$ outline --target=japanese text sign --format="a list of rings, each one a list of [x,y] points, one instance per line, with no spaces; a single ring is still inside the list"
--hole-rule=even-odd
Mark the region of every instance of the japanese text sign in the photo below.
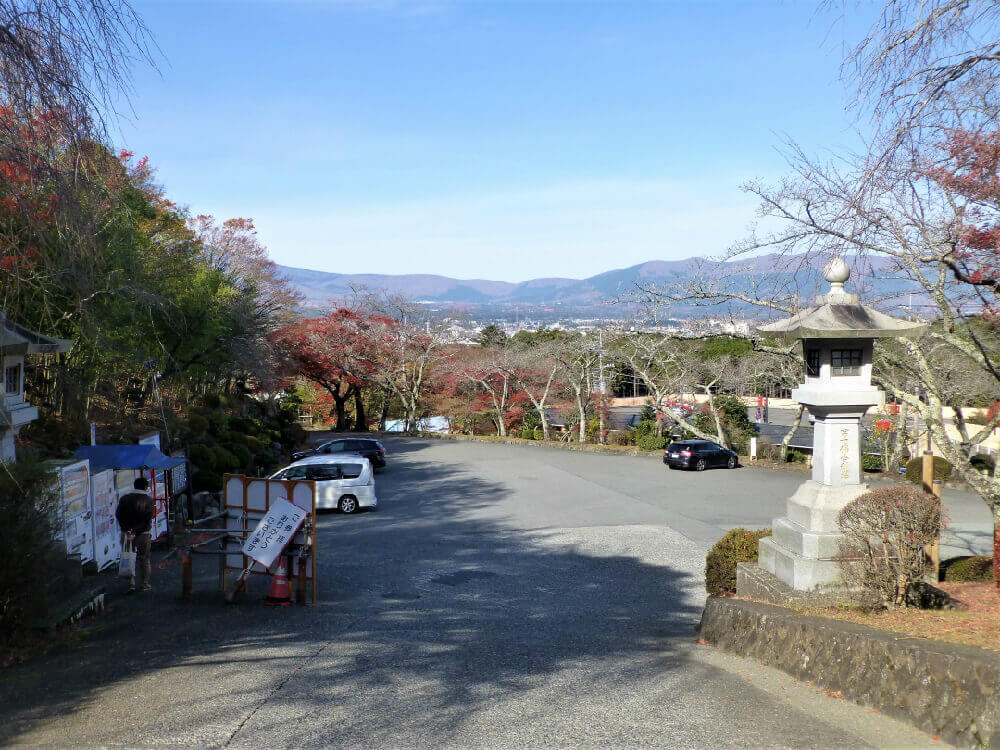
[[[292,538],[307,514],[305,510],[283,499],[277,499],[271,503],[270,508],[243,545],[242,552],[268,569]]]

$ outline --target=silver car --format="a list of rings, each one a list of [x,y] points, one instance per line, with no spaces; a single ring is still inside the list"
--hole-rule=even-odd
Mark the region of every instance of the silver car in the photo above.
[[[354,513],[360,508],[374,508],[378,506],[373,469],[369,460],[359,454],[341,454],[311,456],[297,461],[271,475],[270,479],[302,479],[316,481],[317,509],[337,509],[346,514]]]

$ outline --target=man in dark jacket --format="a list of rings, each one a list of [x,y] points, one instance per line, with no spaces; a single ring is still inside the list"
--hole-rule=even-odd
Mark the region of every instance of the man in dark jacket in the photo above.
[[[148,493],[148,481],[142,476],[134,481],[134,491],[126,494],[120,498],[116,510],[116,517],[123,533],[128,537],[133,537],[135,541],[136,557],[136,569],[140,576],[140,590],[146,591],[151,589],[150,582],[151,570],[150,561],[151,527],[155,512],[155,504],[153,499]],[[135,592],[135,575],[129,579],[128,593]]]

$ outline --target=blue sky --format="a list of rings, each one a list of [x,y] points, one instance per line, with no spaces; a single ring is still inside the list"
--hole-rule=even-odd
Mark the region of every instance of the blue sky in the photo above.
[[[818,13],[814,2],[260,2],[137,2],[163,53],[158,72],[137,69],[131,116],[120,127],[119,139],[138,156],[149,155],[171,198],[197,213],[252,217],[277,263],[344,273],[427,273],[514,281],[545,276],[583,277],[644,261],[716,254],[743,235],[755,206],[737,187],[750,177],[777,178],[783,171],[777,148],[784,133],[817,152],[853,146],[859,124],[843,107],[849,96],[838,77],[843,46],[868,18],[864,7],[846,21]]]

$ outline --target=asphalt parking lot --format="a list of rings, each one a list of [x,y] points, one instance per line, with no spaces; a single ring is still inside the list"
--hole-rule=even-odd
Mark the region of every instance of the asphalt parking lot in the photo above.
[[[238,606],[223,606],[212,565],[198,561],[194,602],[180,603],[177,566],[155,571],[155,592],[134,597],[111,596],[109,615],[83,628],[74,641],[29,664],[0,673],[0,745],[58,745],[150,744],[273,747],[401,747],[654,746],[887,747],[941,745],[902,724],[823,694],[777,672],[696,644],[693,630],[704,600],[701,575],[706,547],[730,525],[770,521],[801,476],[747,470],[676,473],[649,459],[575,453],[546,448],[388,438],[389,468],[377,477],[380,510],[347,516],[329,512],[319,519],[320,603],[317,607],[277,609],[260,606],[267,582],[260,578]]]

